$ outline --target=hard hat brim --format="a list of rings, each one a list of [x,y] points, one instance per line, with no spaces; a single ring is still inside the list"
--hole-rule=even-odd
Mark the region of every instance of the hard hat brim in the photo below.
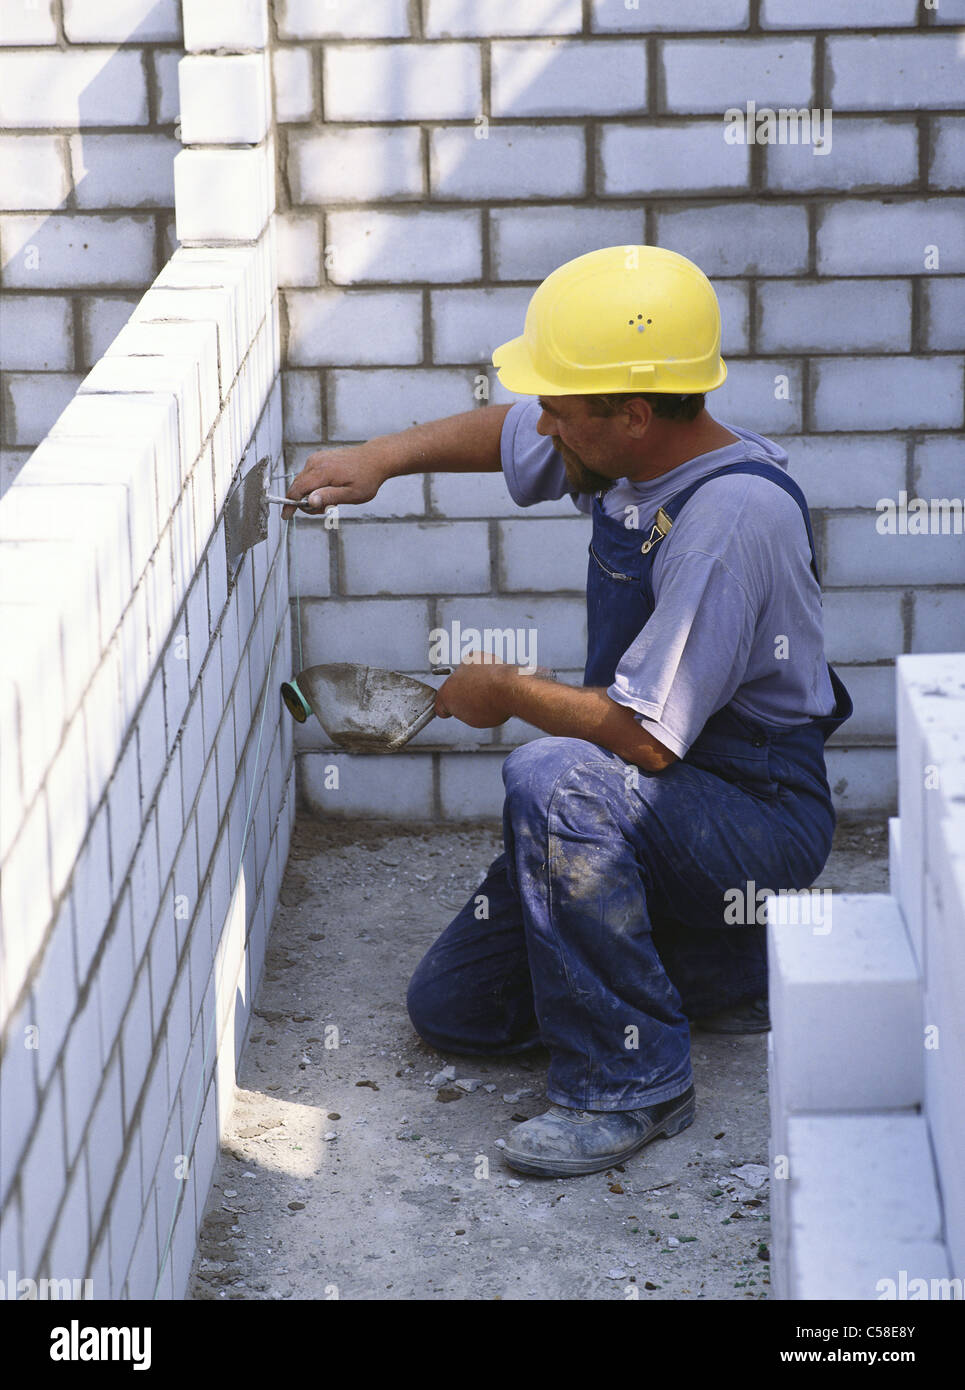
[[[515,393],[534,396],[547,395],[577,394],[576,392],[560,390],[559,385],[540,375],[533,366],[523,334],[496,348],[491,357],[500,383],[507,389]]]
[[[508,390],[517,394],[531,396],[549,396],[582,395],[630,392],[635,389],[630,381],[611,382],[594,386],[592,380],[583,381],[578,387],[554,381],[538,372],[534,366],[523,334],[494,349],[492,360],[499,382]],[[726,362],[718,357],[718,368],[713,379],[705,384],[679,384],[668,390],[656,384],[638,387],[642,394],[693,394],[711,391],[723,384],[727,375]]]

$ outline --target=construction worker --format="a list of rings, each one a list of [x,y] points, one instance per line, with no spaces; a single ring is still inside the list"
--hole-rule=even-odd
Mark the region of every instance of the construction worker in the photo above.
[[[786,471],[786,452],[759,434],[712,419],[704,395],[724,383],[717,295],[697,265],[667,249],[638,246],[595,250],[556,269],[531,296],[523,333],[492,354],[502,384],[529,400],[481,409],[345,449],[315,453],[287,493],[315,508],[368,500],[386,478],[421,471],[503,471],[510,493],[521,507],[568,494],[593,519],[587,583],[588,647],[583,688],[478,655],[460,665],[438,690],[436,713],[483,729],[516,716],[550,735],[522,745],[504,761],[504,852],[414,972],[408,991],[409,1016],[420,1035],[445,1054],[494,1055],[547,1047],[549,1110],[516,1126],[502,1151],[510,1167],[554,1177],[593,1172],[621,1162],[654,1138],[679,1133],[696,1113],[688,1037],[691,1019],[722,1032],[767,1029],[765,926],[727,911],[751,883],[775,890],[808,888],[826,863],[836,823],[824,763],[824,741],[852,712],[851,698],[825,659],[820,591],[807,505]]]

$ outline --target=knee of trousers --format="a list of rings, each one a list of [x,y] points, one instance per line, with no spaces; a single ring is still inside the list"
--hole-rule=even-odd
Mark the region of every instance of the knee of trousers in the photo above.
[[[431,972],[424,970],[424,962],[417,967],[410,980],[407,991],[406,1004],[411,1023],[418,1034],[431,1044],[442,1031],[442,991],[437,987],[433,987]]]
[[[616,755],[581,738],[547,737],[522,745],[507,757],[503,766],[507,809],[512,819],[545,820],[556,796],[563,790],[582,792],[582,796],[570,797],[574,810],[582,804],[589,815],[611,799],[615,790],[624,786],[624,764]]]

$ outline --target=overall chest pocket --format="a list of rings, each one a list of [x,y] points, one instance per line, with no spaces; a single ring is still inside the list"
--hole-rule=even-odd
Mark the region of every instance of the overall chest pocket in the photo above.
[[[589,548],[589,554],[602,573],[609,578],[615,581],[631,584],[638,584],[641,576],[624,573],[615,569],[601,558],[591,541]]]

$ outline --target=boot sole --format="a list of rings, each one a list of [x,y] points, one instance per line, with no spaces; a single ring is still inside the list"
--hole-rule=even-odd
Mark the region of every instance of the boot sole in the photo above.
[[[695,1098],[692,1097],[686,1104],[668,1114],[642,1137],[626,1148],[608,1155],[604,1158],[586,1159],[555,1159],[548,1156],[544,1159],[523,1155],[517,1155],[507,1148],[502,1150],[503,1157],[508,1165],[517,1171],[538,1176],[571,1176],[589,1174],[606,1169],[626,1160],[658,1137],[673,1137],[691,1125],[695,1117]]]

